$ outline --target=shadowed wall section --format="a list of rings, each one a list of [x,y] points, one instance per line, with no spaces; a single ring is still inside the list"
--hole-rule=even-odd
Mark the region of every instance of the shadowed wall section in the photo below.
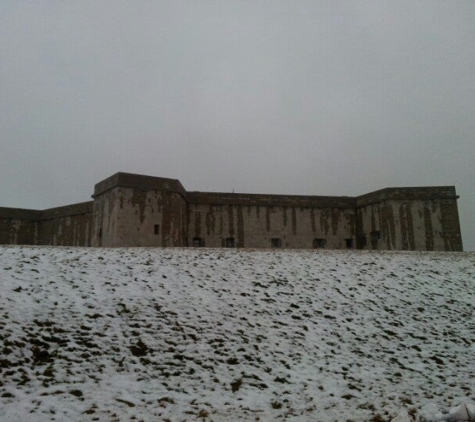
[[[93,202],[88,202],[82,203],[40,211],[8,208],[0,208],[0,244],[46,245],[61,246],[91,246],[91,237]]]
[[[0,244],[13,244],[36,245],[38,241],[38,221],[41,213],[40,211],[12,208],[0,208]]]

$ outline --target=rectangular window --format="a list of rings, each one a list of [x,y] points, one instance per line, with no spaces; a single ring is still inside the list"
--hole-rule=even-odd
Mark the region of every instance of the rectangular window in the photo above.
[[[155,235],[159,235],[159,226],[160,225],[156,224],[154,226],[154,233]]]
[[[325,248],[326,246],[326,239],[320,238],[315,238],[313,243],[313,247],[316,248]]]
[[[348,238],[346,239],[345,240],[346,246],[348,249],[353,248],[353,240],[352,238]]]
[[[282,246],[282,242],[280,238],[272,238],[271,240],[271,244],[272,248],[280,248]]]
[[[233,238],[226,238],[225,243],[226,248],[234,248],[235,246],[235,239]]]
[[[204,242],[202,238],[198,237],[194,237],[196,238],[193,238],[193,247],[200,247],[204,246]]]

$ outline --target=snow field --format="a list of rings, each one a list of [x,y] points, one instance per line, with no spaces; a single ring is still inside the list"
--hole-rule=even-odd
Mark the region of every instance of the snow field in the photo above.
[[[475,253],[452,253],[196,249],[0,247],[0,420],[45,421],[194,420],[390,421],[403,408],[408,419],[447,420],[450,408],[475,401]]]

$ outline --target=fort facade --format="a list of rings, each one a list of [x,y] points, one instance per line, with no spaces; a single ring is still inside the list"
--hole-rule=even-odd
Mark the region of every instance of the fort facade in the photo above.
[[[277,195],[205,192],[187,192],[178,180],[125,173],[117,173],[95,185],[93,201],[40,211],[0,207],[0,244],[120,247],[144,246],[151,247],[225,247],[306,249],[311,248],[384,250],[463,251],[455,186],[387,188],[356,197]]]

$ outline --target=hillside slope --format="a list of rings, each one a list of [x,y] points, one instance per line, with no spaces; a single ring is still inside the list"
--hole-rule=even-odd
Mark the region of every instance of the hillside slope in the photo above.
[[[83,421],[88,420],[244,420],[347,421],[390,420],[401,408],[434,419],[461,402],[475,402],[475,253],[430,253],[189,249],[97,249],[34,247],[1,247],[0,252],[0,420],[44,421],[55,420]]]

